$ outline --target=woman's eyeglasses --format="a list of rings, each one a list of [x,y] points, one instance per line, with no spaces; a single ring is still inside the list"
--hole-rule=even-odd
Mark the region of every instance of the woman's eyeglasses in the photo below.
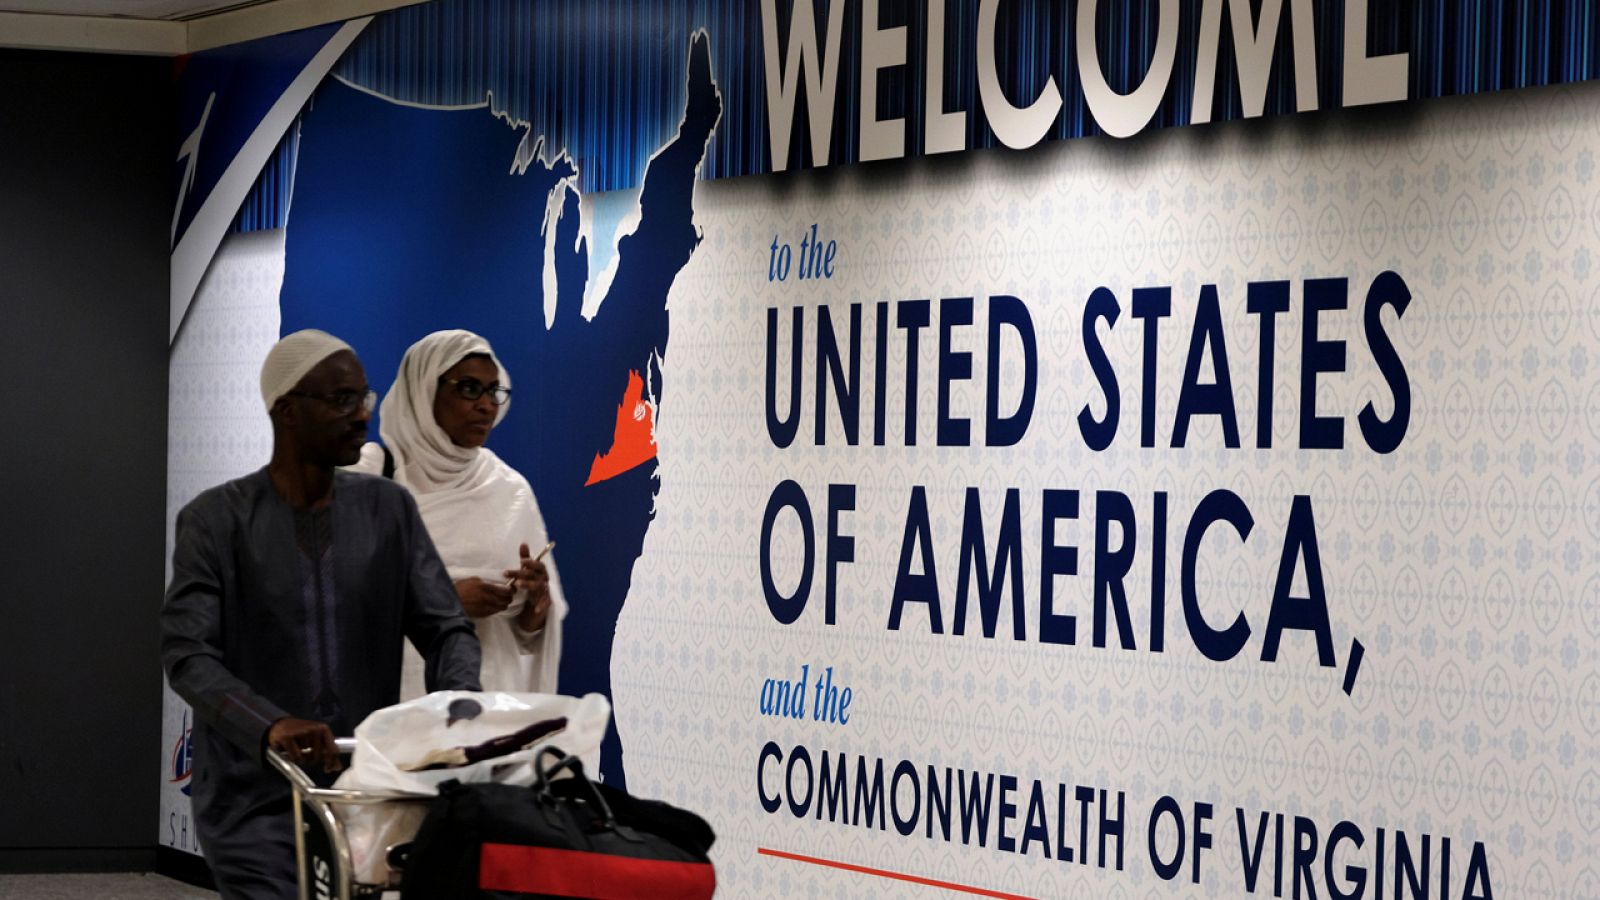
[[[512,389],[496,384],[485,385],[475,378],[463,378],[453,379],[439,378],[439,384],[450,386],[457,395],[466,401],[475,401],[487,394],[495,406],[502,406],[510,400]]]

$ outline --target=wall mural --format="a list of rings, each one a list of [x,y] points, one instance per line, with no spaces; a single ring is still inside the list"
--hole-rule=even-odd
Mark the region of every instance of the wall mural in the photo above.
[[[317,326],[350,340],[383,391],[407,346],[433,329],[471,328],[492,340],[517,394],[490,446],[533,484],[569,597],[561,691],[608,693],[615,709],[601,764],[607,780],[700,811],[720,834],[714,857],[728,895],[1243,896],[1462,897],[1600,895],[1600,477],[1600,311],[1595,15],[1585,4],[1225,2],[817,2],[593,4],[455,0],[198,55],[180,73],[169,487],[172,514],[202,488],[265,463],[271,440],[254,385],[262,356],[281,333]],[[185,802],[187,709],[169,694],[162,845],[197,852]]]

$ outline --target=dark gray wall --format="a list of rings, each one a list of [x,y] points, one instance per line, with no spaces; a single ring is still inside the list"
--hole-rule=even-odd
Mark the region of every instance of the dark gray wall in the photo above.
[[[163,586],[166,418],[169,199],[171,178],[171,60],[0,50],[0,871],[148,867],[157,837],[161,704],[157,617]]]

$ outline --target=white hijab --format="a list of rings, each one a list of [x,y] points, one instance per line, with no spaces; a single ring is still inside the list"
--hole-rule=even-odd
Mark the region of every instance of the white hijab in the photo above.
[[[469,355],[485,354],[497,365],[500,384],[509,388],[509,377],[484,338],[464,330],[431,333],[407,349],[394,384],[382,402],[380,435],[395,460],[394,479],[412,491],[421,516],[452,580],[474,577],[503,581],[503,571],[517,567],[518,545],[525,543],[537,555],[549,539],[542,516],[527,480],[488,449],[457,447],[433,417],[440,376]],[[562,641],[562,622],[567,610],[553,554],[545,558],[552,604],[543,630],[525,634],[515,622],[527,596],[519,590],[511,606],[500,614],[474,621],[483,649],[482,685],[487,690],[555,693]],[[423,693],[422,661],[407,644],[402,675],[402,700]],[[377,475],[382,470],[382,448],[368,443],[355,470]],[[496,425],[502,420],[510,404],[499,406]]]
[[[380,436],[394,457],[396,478],[419,494],[466,485],[479,480],[490,461],[481,449],[456,446],[434,419],[434,403],[441,375],[470,355],[487,354],[498,370],[501,387],[512,387],[507,373],[485,339],[464,329],[434,332],[409,347],[402,360],[394,384],[380,406]],[[495,425],[501,423],[509,408],[509,401],[498,408]]]

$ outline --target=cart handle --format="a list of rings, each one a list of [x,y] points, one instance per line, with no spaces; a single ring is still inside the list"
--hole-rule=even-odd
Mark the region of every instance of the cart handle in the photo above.
[[[300,766],[290,761],[273,747],[266,750],[266,760],[290,782],[297,794],[306,797],[347,804],[375,804],[397,800],[418,800],[427,798],[417,794],[392,791],[347,790],[318,787]],[[356,741],[353,737],[334,739],[337,749],[341,756],[348,756],[354,752]]]

